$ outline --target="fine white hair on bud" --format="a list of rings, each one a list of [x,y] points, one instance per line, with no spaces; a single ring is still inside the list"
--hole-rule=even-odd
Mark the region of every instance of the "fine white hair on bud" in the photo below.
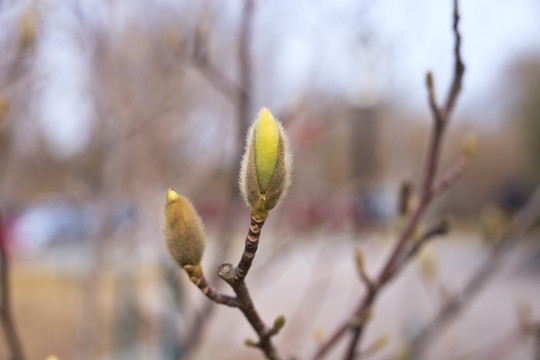
[[[275,119],[267,108],[263,108],[249,129],[246,138],[245,152],[242,160],[239,181],[240,189],[245,202],[256,212],[263,213],[275,208],[284,195],[290,183],[290,176],[292,164],[292,158],[286,133],[280,122]]]

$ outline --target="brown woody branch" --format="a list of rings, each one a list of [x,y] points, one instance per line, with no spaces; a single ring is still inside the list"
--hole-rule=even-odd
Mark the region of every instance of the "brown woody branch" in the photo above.
[[[254,305],[245,282],[245,278],[250,268],[257,251],[261,230],[267,217],[267,213],[257,213],[253,212],[251,215],[251,221],[248,233],[246,237],[244,250],[241,259],[236,267],[230,264],[222,264],[218,270],[218,275],[232,287],[238,299],[238,306],[259,337],[259,342],[252,345],[261,349],[267,358],[271,360],[279,360],[280,358],[270,338],[277,333],[277,329],[267,326],[261,318]]]
[[[268,214],[252,212],[250,226],[246,237],[244,250],[240,260],[236,267],[228,263],[223,264],[218,268],[218,272],[219,277],[229,284],[237,296],[233,297],[221,293],[207,282],[200,266],[186,266],[185,269],[188,273],[192,282],[211,300],[217,303],[233,307],[240,309],[259,337],[259,341],[250,345],[260,348],[268,360],[279,360],[280,358],[271,340],[272,337],[277,334],[279,330],[283,325],[283,319],[275,323],[273,327],[267,326],[258,313],[253,303],[247,286],[245,280],[257,251],[261,231]]]
[[[237,298],[224,294],[208,283],[200,266],[201,265],[194,267],[188,266],[183,268],[187,271],[191,281],[202,291],[204,295],[214,302],[232,307],[239,307],[239,302]]]
[[[454,54],[455,59],[454,76],[445,104],[441,109],[437,103],[433,88],[433,76],[428,72],[427,79],[428,99],[434,120],[426,160],[419,203],[400,235],[393,250],[380,273],[374,286],[369,288],[352,314],[349,318],[354,320],[346,320],[319,348],[312,359],[315,360],[322,359],[337,343],[350,330],[352,334],[344,359],[351,360],[357,357],[357,348],[363,335],[363,331],[369,318],[363,314],[369,313],[375,300],[383,287],[387,285],[401,267],[400,261],[404,255],[406,246],[432,200],[434,193],[434,182],[439,162],[443,136],[450,116],[453,110],[460,91],[465,67],[462,62],[460,50],[461,38],[458,28],[459,18],[458,0],[454,0],[454,18],[453,27],[455,39]]]

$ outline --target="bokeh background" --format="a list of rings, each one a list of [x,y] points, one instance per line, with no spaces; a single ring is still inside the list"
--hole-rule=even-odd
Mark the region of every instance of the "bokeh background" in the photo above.
[[[294,156],[293,182],[289,195],[269,217],[248,283],[262,315],[269,323],[283,313],[289,322],[275,341],[283,353],[305,358],[352,310],[364,290],[353,265],[353,248],[364,250],[368,273],[377,273],[396,237],[396,205],[403,180],[418,186],[431,120],[424,81],[426,71],[433,70],[437,97],[444,98],[453,70],[452,1],[341,0],[253,1],[253,10],[246,15],[243,1],[5,0],[0,2],[0,204],[3,238],[11,257],[12,304],[17,328],[28,359],[43,359],[54,354],[60,359],[253,359],[261,356],[242,342],[254,334],[238,311],[211,305],[169,259],[161,234],[162,212],[168,187],[192,199],[205,224],[208,243],[203,266],[210,276],[218,264],[239,259],[250,213],[239,196],[236,180],[245,131],[261,107],[268,106],[288,131]],[[463,1],[461,5],[462,54],[466,67],[463,90],[445,140],[441,169],[448,168],[459,155],[464,136],[474,132],[478,145],[475,160],[458,184],[432,206],[424,225],[452,213],[453,232],[433,243],[380,298],[364,344],[387,334],[389,343],[372,358],[394,358],[451,293],[456,293],[489,252],[494,231],[502,231],[509,218],[522,206],[540,179],[540,3],[535,0]],[[540,318],[540,246],[534,237],[510,254],[489,286],[431,347],[430,359],[533,359],[535,340],[518,332],[519,315]],[[0,337],[0,358],[10,358],[4,336]]]

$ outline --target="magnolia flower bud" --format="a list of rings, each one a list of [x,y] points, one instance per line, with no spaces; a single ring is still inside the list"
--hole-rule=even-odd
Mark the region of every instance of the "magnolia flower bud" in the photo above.
[[[179,195],[170,188],[167,194],[167,202],[165,208],[165,215],[164,234],[168,249],[171,256],[177,263],[182,268],[188,265],[194,266],[200,263],[205,248],[205,244],[202,221],[188,199]]]
[[[246,139],[246,146],[241,166],[240,177],[240,189],[245,200],[254,211],[261,213],[267,212],[275,207],[284,194],[290,182],[291,157],[286,134],[280,122],[275,119],[267,108],[263,108],[249,130]]]

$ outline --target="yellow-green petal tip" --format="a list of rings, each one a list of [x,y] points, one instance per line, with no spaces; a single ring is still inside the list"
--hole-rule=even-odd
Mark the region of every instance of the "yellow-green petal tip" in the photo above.
[[[171,201],[178,199],[179,197],[178,193],[177,193],[173,190],[172,189],[168,189],[167,194],[167,200],[168,202]]]
[[[255,148],[257,171],[259,185],[261,193],[265,193],[272,179],[277,160],[278,155],[279,133],[279,129],[275,119],[270,112],[268,108],[263,108],[259,113],[255,130]]]

